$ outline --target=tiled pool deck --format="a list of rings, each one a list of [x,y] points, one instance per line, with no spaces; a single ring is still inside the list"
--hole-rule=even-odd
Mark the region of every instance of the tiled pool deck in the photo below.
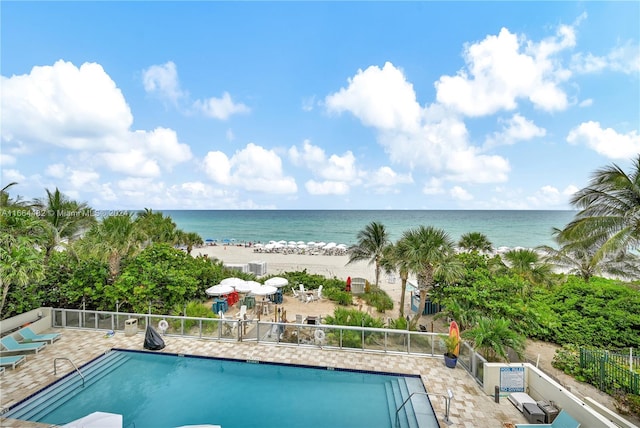
[[[445,401],[443,397],[432,397],[431,401],[442,426],[478,428],[502,427],[507,423],[526,423],[524,416],[505,398],[495,403],[493,397],[486,395],[463,368],[450,369],[445,367],[442,359],[403,355],[354,352],[306,347],[293,347],[251,343],[221,342],[169,336],[164,338],[166,346],[161,352],[176,353],[261,361],[411,374],[420,374],[428,392],[444,394],[449,387],[454,393],[450,408],[450,425],[444,421]],[[36,355],[29,354],[27,361],[14,370],[8,369],[0,378],[0,408],[5,409],[73,370],[68,362],[58,361],[58,376],[53,375],[54,358],[69,357],[78,367],[112,348],[143,350],[144,332],[128,337],[121,332],[110,338],[104,337],[104,331],[66,329],[61,331],[63,338]],[[6,419],[0,419],[0,427],[43,427],[48,425]]]

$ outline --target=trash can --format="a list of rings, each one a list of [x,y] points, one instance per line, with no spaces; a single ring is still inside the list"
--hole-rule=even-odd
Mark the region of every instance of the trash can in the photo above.
[[[552,424],[559,412],[558,408],[551,402],[542,400],[537,402],[538,407],[543,411],[545,415],[545,419],[544,424]]]
[[[523,403],[523,413],[527,420],[531,424],[543,424],[545,420],[545,416],[544,412],[540,409],[536,403]]]
[[[125,320],[125,326],[124,328],[125,336],[129,337],[137,334],[137,324],[138,320],[136,319],[129,319]]]

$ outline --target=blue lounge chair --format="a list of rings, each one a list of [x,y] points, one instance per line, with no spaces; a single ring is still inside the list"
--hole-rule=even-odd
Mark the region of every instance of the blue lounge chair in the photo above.
[[[570,415],[562,409],[557,416],[551,424],[515,424],[516,428],[541,428],[545,427],[550,428],[579,428],[581,424]]]
[[[14,370],[16,366],[22,362],[26,361],[26,356],[22,355],[18,355],[16,356],[4,356],[0,357],[0,367],[4,369],[6,367],[10,367]]]
[[[60,333],[41,334],[37,334],[31,330],[29,327],[25,327],[19,330],[18,329],[18,333],[24,340],[24,342],[46,342],[52,344],[56,340],[57,340],[61,337]]]
[[[23,353],[33,351],[37,353],[41,350],[46,346],[46,342],[21,343],[17,342],[16,339],[11,336],[6,336],[0,339],[0,343],[7,351],[12,352]]]

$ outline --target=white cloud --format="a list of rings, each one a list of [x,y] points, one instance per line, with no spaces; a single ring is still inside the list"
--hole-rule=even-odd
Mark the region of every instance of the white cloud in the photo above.
[[[230,182],[231,165],[229,159],[223,152],[217,151],[213,152],[208,152],[203,161],[203,165],[206,173],[214,182],[225,185],[229,184]]]
[[[133,120],[130,110],[120,90],[99,64],[93,63],[85,63],[78,68],[71,63],[60,60],[52,66],[34,66],[30,74],[8,77],[0,76],[2,89],[2,140],[7,143],[49,144],[72,149],[91,149],[96,150],[103,146],[106,139],[113,137],[124,138]]]
[[[595,73],[610,70],[627,74],[638,73],[640,70],[640,47],[631,41],[627,41],[626,43],[618,46],[613,49],[607,54],[603,56],[598,56],[591,53],[577,53],[572,56],[572,69],[579,73]]]
[[[349,193],[350,188],[348,184],[343,181],[339,181],[327,180],[320,182],[314,180],[310,180],[305,183],[305,187],[308,193],[312,195],[344,195]]]
[[[592,105],[593,105],[593,100],[594,99],[588,98],[582,101],[577,105],[580,107],[588,107]]]
[[[485,141],[484,149],[486,149],[501,145],[512,145],[519,141],[528,140],[538,137],[544,137],[546,134],[546,130],[535,125],[533,121],[527,119],[521,115],[516,113],[509,120],[499,120],[502,124],[502,128],[500,132],[496,132]]]
[[[216,183],[241,187],[246,190],[267,193],[281,194],[297,192],[297,185],[292,177],[284,176],[280,157],[273,150],[267,150],[250,142],[245,148],[237,152],[229,159],[224,153],[218,151],[206,153],[203,166],[208,176]]]
[[[80,190],[86,187],[91,184],[97,184],[100,175],[94,171],[88,170],[80,170],[74,169],[70,171],[68,179],[70,184],[74,190]]]
[[[152,131],[130,131],[133,117],[119,88],[99,64],[85,63],[79,67],[61,60],[50,66],[35,66],[28,75],[15,76],[8,78],[2,77],[2,110],[3,114],[2,141],[15,152],[26,153],[35,151],[41,146],[52,145],[62,147],[79,153],[78,159],[83,160],[82,167],[102,161],[104,166],[115,172],[139,176],[158,176],[163,169],[170,170],[174,166],[191,158],[190,146],[180,143],[175,132],[171,129],[159,128]]]
[[[442,180],[434,177],[432,177],[429,181],[424,184],[422,191],[424,194],[431,195],[441,194],[444,193],[443,182]]]
[[[450,189],[449,193],[452,198],[456,200],[463,201],[468,201],[473,199],[473,197],[468,191],[463,188],[459,186],[455,186]]]
[[[612,159],[628,159],[640,153],[640,136],[635,129],[625,134],[621,134],[611,128],[602,128],[599,122],[589,121],[581,124],[570,131],[566,139],[572,145],[582,144],[594,150],[598,153]]]
[[[8,154],[4,153],[0,153],[0,166],[14,165],[16,163],[16,159],[15,156]]]
[[[307,167],[317,176],[324,179],[342,181],[349,181],[356,180],[358,176],[358,172],[355,163],[355,157],[351,151],[347,151],[341,156],[334,154],[327,158],[325,151],[321,148],[310,143],[310,140],[304,140],[301,152],[296,146],[292,146],[288,152],[290,159],[294,165],[303,166]]]
[[[563,195],[571,197],[572,196],[581,189],[574,185],[570,185],[566,187],[562,192]]]
[[[547,111],[564,110],[568,105],[567,96],[559,85],[571,75],[568,71],[560,67],[553,57],[560,52],[575,45],[575,35],[572,27],[560,26],[555,36],[536,43],[528,40],[523,36],[517,36],[504,27],[497,36],[489,35],[484,40],[466,46],[464,52],[466,67],[454,76],[443,76],[436,82],[437,100],[441,103],[468,116],[482,116],[492,114],[502,110],[512,110],[516,108],[518,99],[527,99],[537,107]]]
[[[221,98],[212,97],[208,99],[195,101],[194,108],[207,116],[221,120],[227,120],[232,114],[247,113],[251,111],[245,104],[239,103],[235,103],[228,92],[224,92]]]
[[[66,169],[64,165],[59,163],[57,164],[53,164],[48,166],[45,170],[45,174],[51,177],[56,178],[63,178],[66,174]]]
[[[309,112],[313,110],[316,103],[316,99],[315,95],[302,99],[302,110],[306,112]]]
[[[176,105],[180,98],[184,97],[186,94],[181,90],[178,78],[176,65],[171,60],[166,63],[161,65],[154,65],[143,71],[142,75],[144,87],[146,92],[155,94],[162,98],[170,101]]]
[[[419,107],[412,85],[407,82],[402,72],[387,62],[382,70],[374,66],[358,71],[357,75],[350,80],[350,86],[326,97],[326,103],[329,111],[349,111],[361,120],[363,124],[373,127],[378,130],[378,140],[388,154],[391,162],[403,165],[412,170],[416,168],[424,169],[431,174],[440,174],[452,180],[483,182],[502,181],[506,180],[509,167],[507,160],[498,156],[486,156],[481,154],[478,149],[469,145],[469,136],[465,125],[455,113],[437,103],[425,108]],[[398,93],[390,94],[389,88],[396,88]]]
[[[1,182],[3,183],[18,182],[22,182],[25,178],[25,176],[15,169],[2,168],[0,171]]]
[[[407,81],[402,71],[387,61],[381,70],[378,66],[371,66],[364,70],[359,70],[355,76],[349,79],[348,87],[326,97],[325,104],[330,112],[340,113],[348,110],[357,117],[366,125],[385,130],[395,130],[408,131],[415,130],[419,124],[420,110],[412,84]]]
[[[381,192],[386,191],[400,184],[409,184],[414,182],[411,174],[400,174],[396,172],[391,168],[387,166],[384,166],[371,173],[366,181],[365,186],[370,187],[376,187]]]

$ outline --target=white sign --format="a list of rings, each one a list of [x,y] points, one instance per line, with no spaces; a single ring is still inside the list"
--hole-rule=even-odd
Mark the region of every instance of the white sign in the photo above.
[[[500,370],[500,392],[525,392],[524,371],[524,367],[501,367]]]

